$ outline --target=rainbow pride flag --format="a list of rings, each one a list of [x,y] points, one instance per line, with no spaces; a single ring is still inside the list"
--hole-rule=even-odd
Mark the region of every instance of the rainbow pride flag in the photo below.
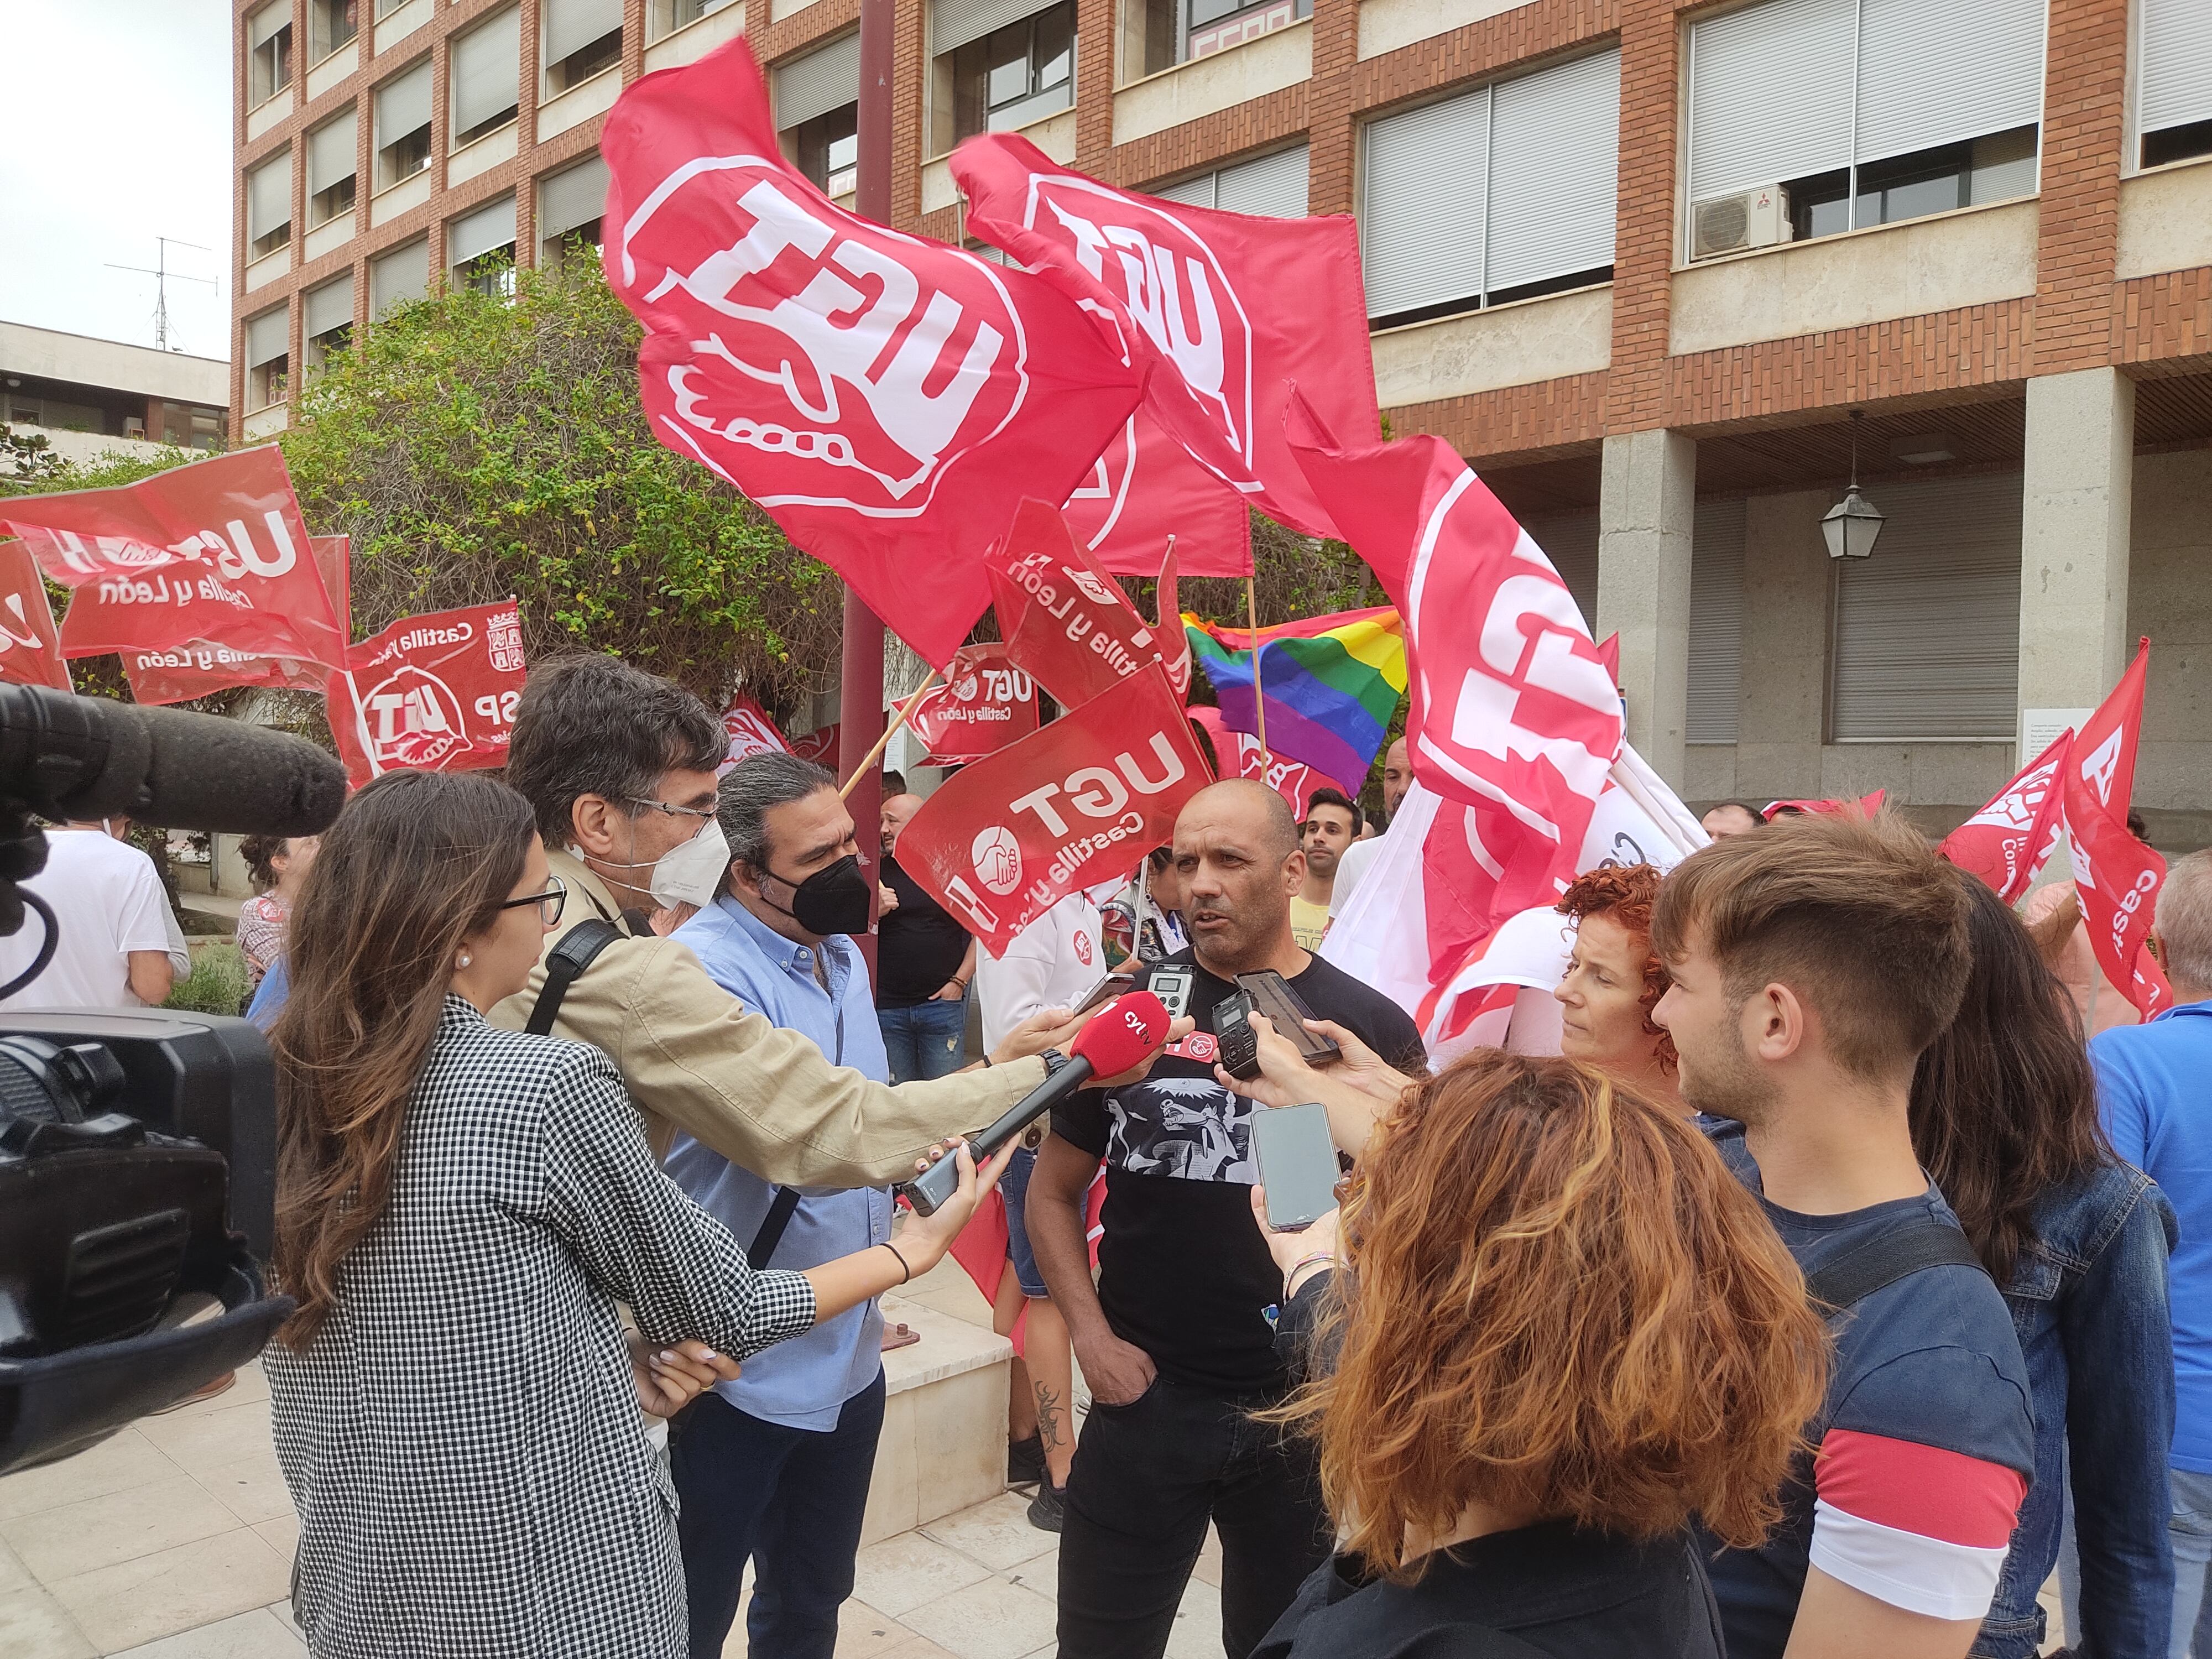
[[[1367,773],[1408,680],[1401,620],[1395,609],[1378,608],[1318,617],[1258,630],[1259,678],[1265,696],[1269,750],[1358,787]],[[1235,731],[1257,733],[1252,632],[1218,626],[1186,611],[1182,617],[1194,659],[1215,690],[1225,726]]]

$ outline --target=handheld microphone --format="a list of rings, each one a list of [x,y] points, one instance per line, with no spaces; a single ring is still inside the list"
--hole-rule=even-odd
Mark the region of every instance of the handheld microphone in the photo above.
[[[1097,1076],[1113,1077],[1141,1063],[1165,1045],[1171,1020],[1160,1000],[1147,990],[1128,992],[1103,1006],[1079,1032],[1070,1046],[1070,1060],[969,1141],[975,1161],[979,1166],[1060,1101]],[[957,1155],[947,1154],[919,1176],[896,1188],[920,1216],[928,1217],[957,1193],[958,1182]]]

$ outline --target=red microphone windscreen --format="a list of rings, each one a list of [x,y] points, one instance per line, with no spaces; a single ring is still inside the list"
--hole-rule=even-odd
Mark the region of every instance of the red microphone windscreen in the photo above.
[[[1138,1065],[1166,1043],[1171,1018],[1160,1000],[1149,991],[1137,990],[1124,994],[1103,1006],[1079,1032],[1070,1045],[1071,1057],[1088,1058],[1097,1077],[1113,1077]]]

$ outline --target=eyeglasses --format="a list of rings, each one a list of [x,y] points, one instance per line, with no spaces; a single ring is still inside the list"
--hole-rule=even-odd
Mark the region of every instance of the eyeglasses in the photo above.
[[[627,798],[632,804],[655,811],[670,817],[684,816],[702,820],[711,819],[716,817],[716,809],[712,807],[703,809],[676,805],[659,800],[641,798]]]
[[[538,905],[543,923],[549,927],[556,924],[563,912],[568,889],[562,878],[550,877],[551,886],[544,893],[507,900],[494,907],[500,911],[531,905]]]

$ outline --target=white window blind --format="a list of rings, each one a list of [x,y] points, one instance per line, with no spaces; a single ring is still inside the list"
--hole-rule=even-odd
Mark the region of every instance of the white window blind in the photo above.
[[[1486,207],[1491,91],[1486,88],[1369,122],[1364,133],[1360,234],[1369,315],[1383,317],[1479,294],[1483,283],[1483,236]]]
[[[1697,22],[1690,28],[1689,199],[1693,204],[1755,186],[1847,167],[1850,162],[1854,101],[1852,70],[1856,13],[1855,0],[1769,0],[1765,3]]]
[[[291,154],[289,149],[251,173],[247,179],[249,240],[257,240],[289,222],[291,217]]]
[[[542,242],[602,217],[610,176],[604,159],[595,152],[585,161],[544,180],[540,185],[538,234]]]
[[[775,118],[779,130],[787,130],[858,100],[860,84],[860,36],[856,31],[776,69],[774,76]]]
[[[1859,0],[1856,161],[1876,161],[2040,122],[2047,0]]]
[[[453,117],[455,133],[465,132],[494,118],[519,102],[520,48],[519,11],[510,9],[490,22],[459,39],[452,46],[449,69],[452,82]]]
[[[940,55],[984,36],[999,28],[1048,9],[1054,0],[937,0],[931,9],[931,52]]]
[[[1159,199],[1197,207],[1212,208],[1216,205],[1218,173],[1207,172],[1150,192]]]
[[[1613,264],[1617,195],[1620,58],[1617,49],[1498,85],[1494,89],[1490,142],[1490,178],[1484,289],[1492,293]]]
[[[246,328],[246,362],[249,368],[256,368],[287,355],[289,348],[289,313],[285,307],[280,307],[249,320]]]
[[[1522,521],[1524,530],[1548,557],[1577,603],[1588,628],[1595,625],[1598,583],[1599,519],[1595,510],[1590,512],[1547,515]]]
[[[316,130],[308,139],[308,193],[316,195],[356,173],[356,122],[355,112],[350,109],[342,117]]]
[[[428,241],[419,240],[375,260],[370,267],[372,316],[380,318],[402,301],[421,300],[428,293]]]
[[[380,149],[430,124],[432,110],[432,64],[427,56],[404,72],[381,84],[375,93],[375,139]]]
[[[1153,192],[1158,198],[1189,205],[1269,216],[1303,217],[1308,213],[1309,149],[1304,144],[1183,180]]]
[[[249,23],[249,49],[258,48],[292,21],[291,0],[276,0],[276,3],[265,6],[252,15]]]
[[[351,324],[354,312],[353,280],[350,273],[310,292],[304,300],[303,336],[310,339]]]
[[[512,245],[515,240],[515,206],[514,196],[508,195],[473,210],[448,224],[448,265],[458,268],[480,257]]]
[[[1746,507],[1743,500],[1699,501],[1693,518],[1686,740],[1692,744],[1735,744],[1737,740],[1741,686],[1741,621],[1745,574]]]
[[[618,32],[622,26],[622,0],[541,0],[545,61],[549,65],[564,60],[608,33]]]
[[[2011,739],[2015,735],[2023,479],[2015,473],[1918,483],[1887,483],[1868,491],[1887,518],[1871,558],[1838,562],[1830,723],[1834,740]]]
[[[2203,0],[2141,0],[2137,22],[2137,129],[2145,134],[2212,118],[2212,9]]]

